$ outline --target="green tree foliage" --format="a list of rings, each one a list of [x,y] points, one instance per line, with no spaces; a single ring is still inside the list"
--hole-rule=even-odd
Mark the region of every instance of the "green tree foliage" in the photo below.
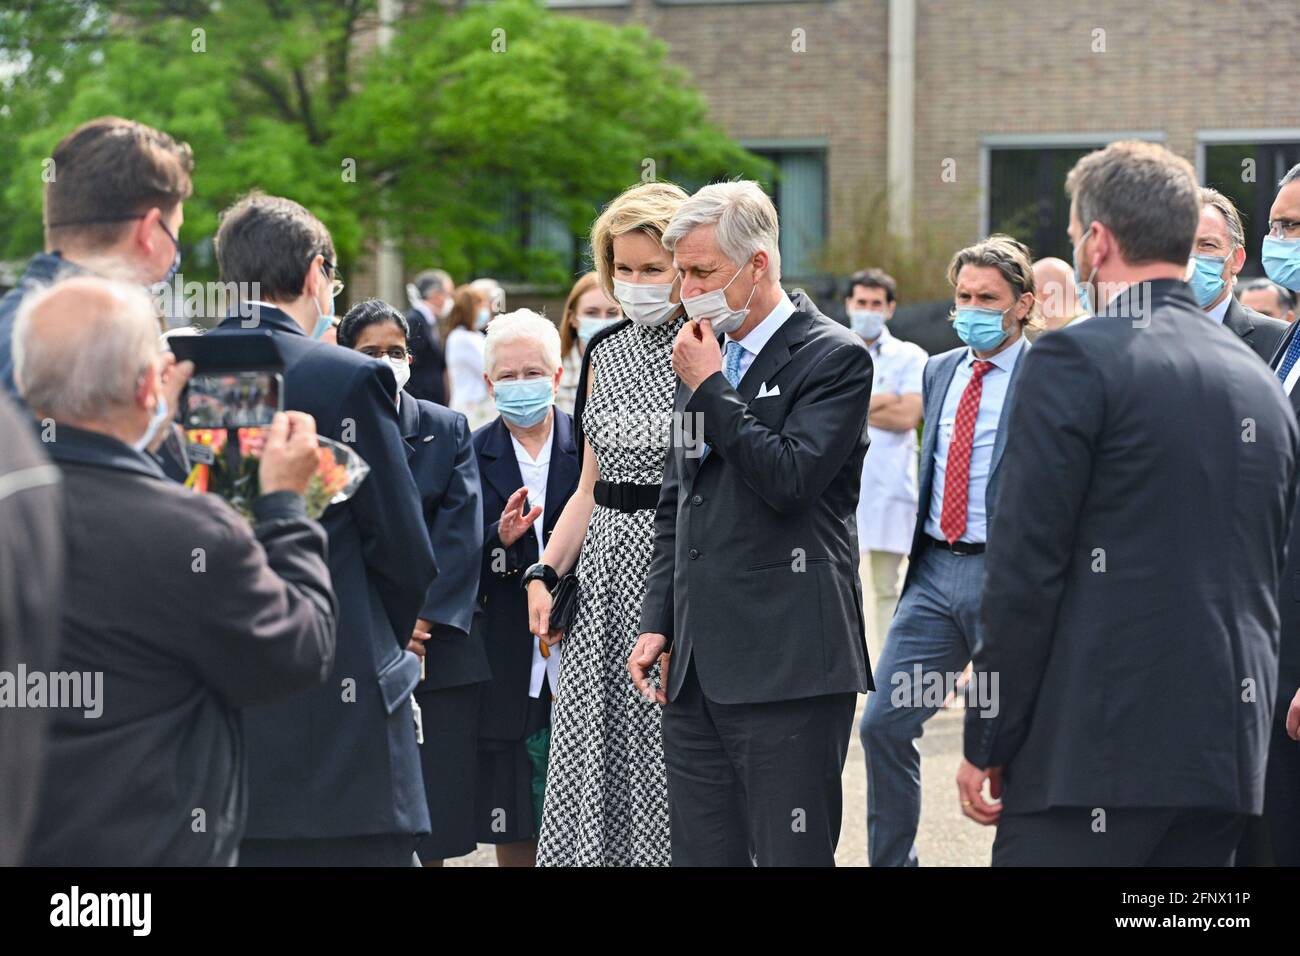
[[[190,143],[196,156],[195,188],[182,235],[187,275],[212,275],[211,239],[219,211],[251,188],[288,196],[311,208],[331,229],[346,269],[383,221],[413,269],[436,261],[461,278],[489,273],[561,284],[571,276],[575,258],[526,241],[543,226],[580,243],[599,207],[628,185],[649,177],[699,183],[715,178],[763,175],[766,165],[731,142],[707,120],[702,99],[656,40],[640,27],[619,27],[549,11],[537,0],[513,0],[448,9],[437,3],[406,3],[387,49],[379,47],[376,0],[128,0],[110,5],[74,0],[59,4],[31,2],[0,13],[0,257],[24,257],[39,247],[42,162],[62,136],[85,119],[109,113],[139,119]]]

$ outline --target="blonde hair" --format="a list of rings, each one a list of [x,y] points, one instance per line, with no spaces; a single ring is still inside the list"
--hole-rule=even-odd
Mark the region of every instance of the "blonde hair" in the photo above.
[[[611,299],[615,299],[613,283],[613,240],[632,231],[642,231],[661,243],[664,232],[676,211],[689,197],[679,186],[666,182],[641,183],[625,191],[608,204],[592,225],[591,246],[596,274],[600,285]]]
[[[991,235],[985,239],[961,250],[954,255],[949,265],[947,279],[956,288],[959,273],[965,265],[996,268],[1008,284],[1017,300],[1026,292],[1035,298],[1021,322],[1022,326],[1036,324],[1038,306],[1031,253],[1027,246],[1009,235],[999,233]]]

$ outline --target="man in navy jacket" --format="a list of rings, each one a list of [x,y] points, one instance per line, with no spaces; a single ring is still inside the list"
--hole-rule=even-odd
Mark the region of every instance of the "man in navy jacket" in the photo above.
[[[284,362],[284,405],[312,414],[321,434],[352,446],[372,470],[348,503],[330,508],[321,519],[329,535],[329,567],[340,606],[335,670],[323,686],[282,703],[246,711],[250,774],[250,816],[239,862],[245,865],[410,865],[417,836],[429,829],[411,696],[420,676],[418,658],[406,648],[436,569],[394,404],[395,378],[388,365],[352,351],[314,340],[332,324],[332,299],[338,287],[334,246],[327,230],[308,210],[289,200],[254,193],[225,212],[215,241],[222,280],[240,284],[240,309],[210,334],[237,335],[249,330],[270,330]]]

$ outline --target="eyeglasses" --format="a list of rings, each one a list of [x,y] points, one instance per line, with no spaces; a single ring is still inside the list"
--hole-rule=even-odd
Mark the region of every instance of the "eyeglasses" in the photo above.
[[[1300,237],[1300,221],[1283,219],[1278,219],[1269,221],[1269,228],[1268,235],[1275,238],[1293,238]]]
[[[370,358],[380,359],[387,358],[396,361],[408,361],[412,354],[406,349],[401,347],[395,347],[384,351],[371,347],[367,347],[358,351]]]
[[[322,268],[327,278],[332,278],[331,297],[336,299],[344,289],[346,284],[338,277],[335,264],[322,256]]]

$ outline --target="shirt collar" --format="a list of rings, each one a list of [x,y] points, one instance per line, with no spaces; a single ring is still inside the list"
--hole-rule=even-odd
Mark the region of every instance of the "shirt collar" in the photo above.
[[[968,347],[964,363],[967,367],[973,367],[974,361],[990,361],[998,368],[1009,373],[1013,370],[1018,359],[1025,346],[1026,341],[1023,332],[1016,341],[998,354],[988,359],[978,359]]]
[[[1233,296],[1231,290],[1218,305],[1206,312],[1207,316],[1219,324],[1223,324],[1227,312],[1231,304]]]
[[[514,435],[510,432],[510,438],[515,451],[516,457],[537,467],[549,466],[556,428],[554,420],[537,458],[532,457]]]
[[[425,301],[421,300],[416,300],[412,302],[413,308],[423,316],[427,322],[431,323],[435,320],[432,311]]]
[[[733,339],[730,334],[725,335],[726,342],[735,341],[756,357],[773,335],[796,310],[788,294],[783,291],[780,300],[764,320],[740,340]]]
[[[306,336],[305,332],[295,319],[279,306],[262,300],[249,299],[241,302],[239,311],[233,316],[226,319],[234,318],[239,321],[244,321],[254,318],[259,325],[263,320],[283,331],[293,332]]]

